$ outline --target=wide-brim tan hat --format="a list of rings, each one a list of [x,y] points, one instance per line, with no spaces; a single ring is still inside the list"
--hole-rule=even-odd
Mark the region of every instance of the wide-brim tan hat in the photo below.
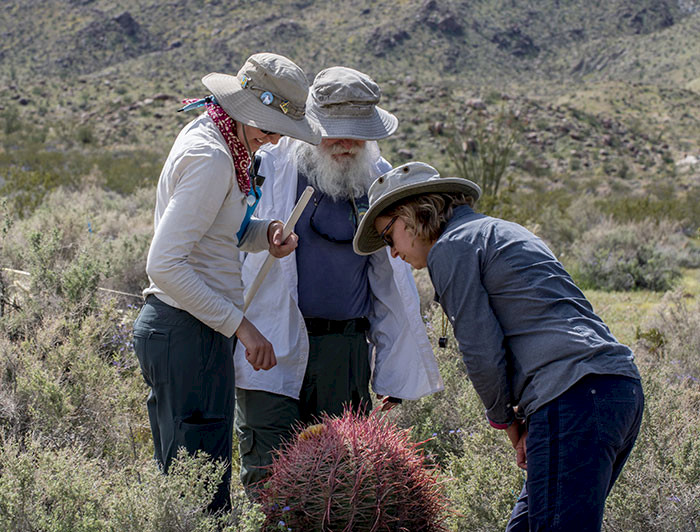
[[[320,143],[321,135],[318,125],[307,116],[305,108],[308,91],[308,82],[303,70],[286,57],[270,53],[260,53],[250,56],[236,76],[219,73],[211,73],[202,78],[203,84],[211,91],[219,105],[235,120],[247,125],[288,136],[316,145]]]
[[[465,193],[478,200],[481,195],[481,190],[478,185],[466,179],[455,177],[441,177],[435,168],[422,162],[410,162],[393,169],[379,177],[374,181],[368,192],[369,208],[360,221],[353,242],[354,252],[360,255],[369,255],[386,246],[375,228],[374,223],[377,217],[390,207],[403,199],[419,195],[433,193]]]
[[[322,136],[326,138],[345,138],[361,140],[379,140],[387,137],[394,133],[398,126],[398,118],[378,106],[381,96],[380,88],[370,77],[363,73],[348,67],[336,66],[323,70],[317,74],[309,91],[306,108],[307,114],[319,124]]]

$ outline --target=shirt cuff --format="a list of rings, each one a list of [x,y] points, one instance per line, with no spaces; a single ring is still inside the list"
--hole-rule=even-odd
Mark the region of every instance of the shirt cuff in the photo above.
[[[240,309],[234,306],[234,307],[222,326],[218,331],[228,338],[232,338],[240,325],[244,316]]]
[[[492,427],[496,429],[503,430],[507,429],[512,423],[512,422],[506,424],[502,424],[496,423],[493,421],[487,418],[489,423]]]
[[[486,412],[485,415],[490,425],[494,428],[500,430],[504,430],[508,428],[514,421],[513,416],[511,415],[507,415],[506,418],[511,418],[510,420],[505,422],[501,423],[494,421],[489,417],[488,412]]]

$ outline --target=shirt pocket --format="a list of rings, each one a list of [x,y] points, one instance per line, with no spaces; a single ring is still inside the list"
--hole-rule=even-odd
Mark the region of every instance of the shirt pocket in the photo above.
[[[169,380],[169,360],[170,356],[169,341],[169,333],[153,330],[134,330],[134,347],[141,369],[144,379],[149,386],[153,386],[163,384]]]

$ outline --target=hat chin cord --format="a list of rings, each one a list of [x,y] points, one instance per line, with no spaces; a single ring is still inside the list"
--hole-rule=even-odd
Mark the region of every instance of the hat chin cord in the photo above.
[[[249,143],[247,138],[246,129],[245,130],[246,125],[242,122],[238,122],[241,126],[243,134],[243,140],[244,144],[249,156],[250,160],[252,161],[253,156],[253,152],[250,148]]]

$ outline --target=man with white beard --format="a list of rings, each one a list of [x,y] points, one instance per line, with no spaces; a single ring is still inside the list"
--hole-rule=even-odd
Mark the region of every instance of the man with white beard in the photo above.
[[[260,175],[266,176],[256,217],[286,219],[307,184],[316,189],[312,199],[295,226],[300,242],[295,252],[274,264],[245,315],[273,345],[278,365],[267,371],[255,371],[246,361],[242,345],[235,351],[236,385],[236,428],[240,444],[241,479],[249,495],[254,497],[272,459],[272,450],[277,449],[299,423],[311,423],[323,413],[340,416],[346,408],[365,413],[371,408],[370,384],[386,410],[402,399],[414,400],[444,388],[420,314],[418,295],[410,268],[403,261],[392,259],[386,249],[366,257],[355,255],[351,244],[360,219],[368,207],[367,190],[374,179],[392,168],[380,155],[377,141],[393,134],[399,124],[395,116],[377,106],[381,93],[376,83],[364,73],[345,67],[332,67],[317,74],[307,100],[307,115],[321,124],[322,143],[317,147],[289,138],[261,149]],[[243,264],[243,283],[249,287],[263,262],[266,254],[249,254]]]

